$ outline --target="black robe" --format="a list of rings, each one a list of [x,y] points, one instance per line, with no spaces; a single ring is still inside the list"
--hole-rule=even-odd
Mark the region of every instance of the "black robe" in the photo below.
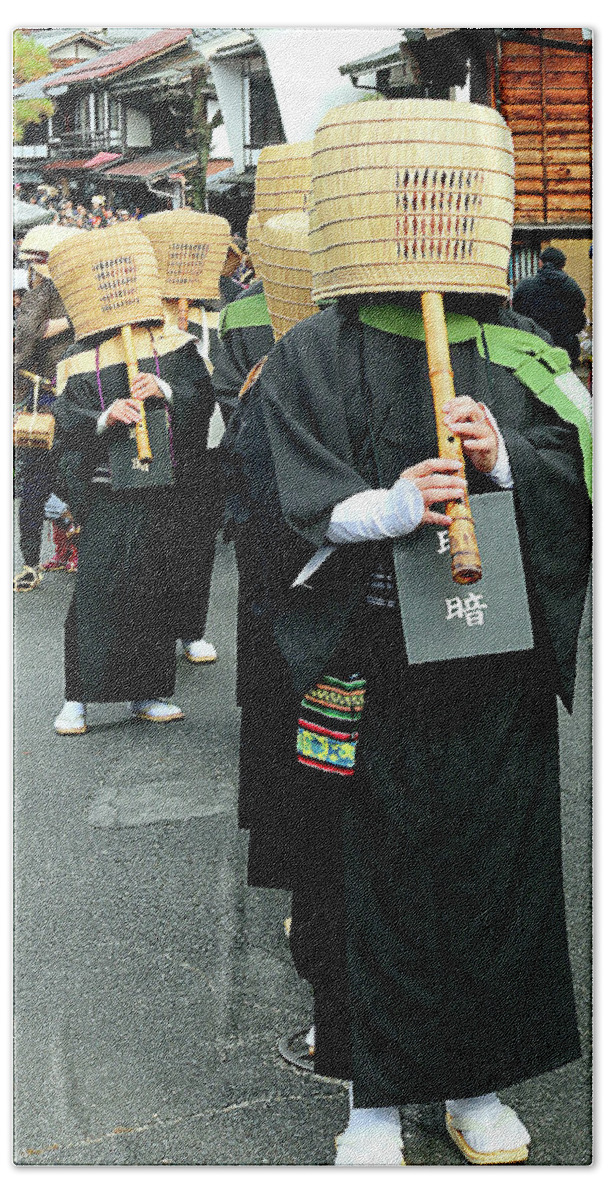
[[[308,973],[315,991],[316,1071],[352,1078],[357,1106],[397,1105],[485,1093],[564,1064],[579,1054],[563,907],[556,691],[571,703],[577,638],[587,581],[590,518],[576,431],[502,368],[483,360],[472,342],[451,347],[456,389],[488,404],[498,423],[508,449],[535,641],[533,651],[412,667],[407,663],[398,610],[366,605],[370,578],[376,567],[391,571],[390,543],[369,543],[338,549],[305,588],[290,589],[287,575],[274,633],[289,665],[297,695],[326,672],[346,679],[356,672],[367,678],[367,691],[354,779],[328,778],[325,817],[315,795],[299,826],[309,831],[294,878],[294,947],[323,944]],[[294,532],[294,556],[302,566],[314,547],[323,544],[334,504],[369,487],[390,487],[403,469],[436,454],[436,435],[424,344],[362,325],[351,307],[341,304],[295,326],[273,350],[255,387],[268,426],[283,513]],[[493,482],[467,465],[470,492],[494,490]],[[514,322],[490,305],[490,321]]]
[[[239,400],[239,394],[252,368],[266,355],[275,343],[260,281],[222,313],[219,344],[214,361],[213,387],[228,427],[221,445],[226,477],[225,537],[234,542],[239,579],[237,622],[237,662],[236,699],[241,711],[239,762],[239,826],[249,830],[248,881],[253,886],[289,888],[291,879],[290,856],[293,829],[286,813],[295,775],[292,747],[295,707],[287,666],[274,640],[272,622],[277,605],[276,584],[280,574],[281,545],[288,531],[280,509],[270,447],[259,403],[251,403],[251,390]]]
[[[190,336],[168,328],[164,331],[137,329],[133,332],[140,371],[159,374],[172,388],[173,397],[169,407],[175,480],[173,486],[113,491],[109,483],[93,483],[93,478],[106,470],[109,433],[99,434],[96,427],[101,410],[130,393],[120,336],[76,344],[58,368],[59,397],[56,408],[62,451],[60,467],[72,511],[82,527],[79,548],[79,571],[66,625],[66,698],[95,702],[147,699],[172,695],[175,683],[175,640],[192,620],[193,595],[200,566],[199,534],[216,502],[213,481],[207,470],[207,433],[214,402],[208,372]],[[146,401],[147,407],[162,406],[162,400]]]

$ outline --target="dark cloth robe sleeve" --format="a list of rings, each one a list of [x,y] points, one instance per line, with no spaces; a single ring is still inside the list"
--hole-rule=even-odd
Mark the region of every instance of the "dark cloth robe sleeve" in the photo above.
[[[275,343],[271,326],[252,326],[248,327],[230,329],[218,340],[213,359],[214,367],[212,382],[215,397],[220,406],[226,425],[238,405],[239,393],[250,371],[270,350]]]
[[[333,370],[331,347],[324,347],[322,336],[319,345],[310,348],[306,370],[302,370],[302,357],[293,353],[289,343],[282,340],[272,351],[256,386],[260,388],[261,400],[273,456],[282,511],[287,522],[295,532],[318,548],[324,544],[333,509],[339,502],[374,485],[353,466],[346,419],[338,381]]]

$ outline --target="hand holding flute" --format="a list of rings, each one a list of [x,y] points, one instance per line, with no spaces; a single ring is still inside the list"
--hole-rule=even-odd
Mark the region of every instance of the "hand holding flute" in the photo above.
[[[134,377],[131,389],[131,397],[116,400],[108,409],[107,425],[110,427],[119,423],[130,425],[140,421],[143,401],[153,397],[162,398],[163,394],[155,377],[147,373],[140,373]]]

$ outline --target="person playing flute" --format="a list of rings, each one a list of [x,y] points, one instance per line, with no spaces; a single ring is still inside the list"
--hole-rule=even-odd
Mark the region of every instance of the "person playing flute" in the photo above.
[[[72,509],[82,527],[78,578],[65,625],[65,702],[53,725],[59,735],[73,735],[87,732],[87,704],[126,701],[132,718],[162,723],[184,718],[183,710],[172,699],[176,675],[175,638],[183,571],[180,552],[182,509],[200,504],[208,426],[214,402],[205,365],[196,350],[193,336],[165,326],[156,261],[147,235],[129,224],[73,238],[75,249],[66,254],[55,251],[56,283],[72,318],[78,340],[58,365],[56,411],[62,450],[60,467]]]
[[[302,706],[293,751],[311,783],[309,811],[303,786],[293,850],[303,861],[293,886],[291,943],[317,941],[312,981],[315,1005],[315,1072],[350,1081],[350,1113],[337,1141],[336,1165],[397,1164],[405,1161],[398,1106],[442,1102],[448,1133],[468,1161],[482,1165],[525,1161],[531,1138],[522,1118],[498,1097],[499,1091],[573,1061],[581,1054],[566,937],[561,861],[557,696],[572,709],[578,631],[586,595],[589,549],[589,428],[568,362],[537,326],[505,308],[513,208],[513,158],[510,134],[498,113],[480,106],[439,101],[372,101],[333,109],[314,135],[311,225],[314,300],[337,302],[290,330],[271,351],[251,393],[265,415],[283,516],[291,530],[274,633]],[[521,648],[409,660],[404,633],[421,604],[415,575],[404,590],[397,568],[399,547],[431,544],[449,559],[450,506],[469,499],[513,512],[531,635]],[[455,394],[434,412],[421,294],[442,294]],[[457,626],[476,637],[491,617],[485,597],[488,542],[478,583],[453,583],[437,620],[437,639]],[[333,824],[329,838],[314,837],[322,785]],[[438,430],[463,451],[447,457],[438,450]]]

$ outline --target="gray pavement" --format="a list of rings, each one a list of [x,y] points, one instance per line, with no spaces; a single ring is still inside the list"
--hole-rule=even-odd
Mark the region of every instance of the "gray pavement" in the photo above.
[[[275,1049],[279,1036],[310,1024],[310,993],[292,968],[282,922],[290,907],[287,893],[246,888],[246,837],[236,827],[238,713],[234,703],[236,578],[232,549],[218,542],[208,633],[219,651],[216,665],[179,664],[176,694],[187,720],[161,727],[127,720],[124,705],[89,706],[90,733],[80,738],[57,738],[51,722],[62,701],[62,629],[73,581],[62,573],[47,576],[41,589],[15,598],[16,1077],[15,1162],[28,1165],[329,1164],[333,1158],[333,1136],[346,1122],[347,1096],[344,1086],[307,1075],[285,1064]],[[574,717],[562,716],[565,869],[571,945],[581,1029],[587,1049],[589,1038],[589,812],[590,644],[586,619]],[[502,1094],[517,1105],[533,1136],[531,1164],[584,1164],[590,1161],[589,1054],[583,1060]],[[440,1105],[402,1109],[407,1158],[411,1164],[466,1165],[442,1131]]]

